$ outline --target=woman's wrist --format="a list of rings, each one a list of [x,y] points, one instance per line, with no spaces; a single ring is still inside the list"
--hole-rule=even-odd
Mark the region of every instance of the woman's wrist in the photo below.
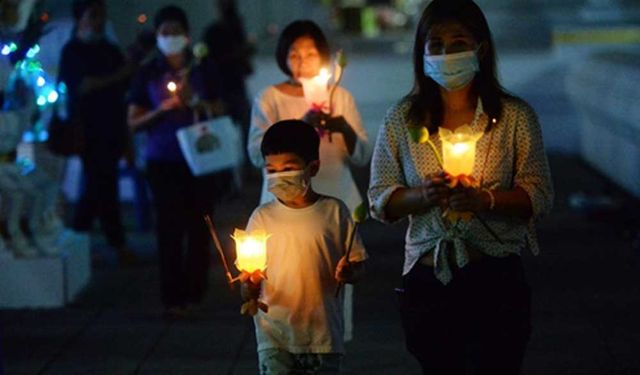
[[[435,207],[435,205],[429,198],[427,194],[427,187],[425,186],[420,186],[416,188],[418,190],[417,194],[419,198],[419,203],[418,207],[420,207],[420,211],[424,212],[425,211]]]
[[[482,194],[482,203],[483,211],[493,211],[495,208],[496,201],[494,192],[493,191],[483,187],[482,192],[485,194]]]

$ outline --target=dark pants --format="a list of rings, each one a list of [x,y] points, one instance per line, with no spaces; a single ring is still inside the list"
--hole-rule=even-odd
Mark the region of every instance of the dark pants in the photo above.
[[[210,265],[210,237],[203,216],[212,213],[214,204],[220,193],[220,176],[215,174],[203,177],[193,177],[187,165],[182,163],[148,161],[147,166],[147,175],[153,195],[153,200],[156,213],[156,231],[163,303],[166,307],[183,306],[187,304],[201,302],[206,291],[208,270]]]
[[[421,364],[424,375],[460,375],[464,374],[487,375],[515,375],[519,374],[530,332],[530,290],[525,280],[520,257],[511,256],[506,258],[487,258],[454,271],[454,279],[446,286],[434,277],[433,268],[418,264],[403,279],[404,292],[399,292],[402,321],[408,350]]]
[[[75,230],[87,232],[91,230],[94,218],[99,217],[101,227],[109,244],[117,249],[125,245],[125,232],[122,224],[118,182],[119,176],[118,171],[119,155],[115,155],[111,152],[101,152],[97,150],[91,150],[82,157],[83,170],[80,196],[76,206],[73,225]]]

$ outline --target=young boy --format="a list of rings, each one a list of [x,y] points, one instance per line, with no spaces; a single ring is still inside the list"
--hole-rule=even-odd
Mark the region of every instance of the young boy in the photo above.
[[[337,199],[316,193],[311,186],[311,179],[319,170],[319,138],[314,128],[301,120],[285,120],[272,125],[265,134],[261,146],[266,168],[268,188],[278,199],[256,208],[249,220],[247,230],[263,229],[272,236],[268,240],[266,279],[260,285],[243,284],[243,299],[258,298],[269,306],[268,313],[259,312],[254,318],[260,371],[261,375],[338,373],[344,351],[343,334],[344,328],[341,296],[335,297],[335,291],[339,282],[353,283],[362,276],[367,255],[357,232],[348,262],[345,255],[354,226],[350,213],[344,204]]]

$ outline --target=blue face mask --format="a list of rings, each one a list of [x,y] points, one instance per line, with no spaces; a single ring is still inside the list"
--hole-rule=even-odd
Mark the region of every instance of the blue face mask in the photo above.
[[[479,63],[475,51],[464,52],[440,55],[424,55],[423,62],[424,73],[444,88],[449,91],[457,90],[467,85],[474,77],[479,70]]]

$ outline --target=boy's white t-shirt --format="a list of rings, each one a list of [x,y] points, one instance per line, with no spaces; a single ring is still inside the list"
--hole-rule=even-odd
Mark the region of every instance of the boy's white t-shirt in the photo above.
[[[334,297],[337,282],[334,276],[339,259],[345,254],[354,225],[347,207],[336,198],[322,196],[312,205],[301,209],[287,207],[276,199],[255,209],[247,226],[247,230],[263,229],[272,236],[267,240],[267,279],[262,282],[261,300],[269,305],[268,314],[260,311],[254,318],[258,351],[275,348],[294,353],[344,353],[343,334],[344,328],[342,308],[343,297]],[[364,260],[368,256],[357,232],[349,259],[355,262]]]

